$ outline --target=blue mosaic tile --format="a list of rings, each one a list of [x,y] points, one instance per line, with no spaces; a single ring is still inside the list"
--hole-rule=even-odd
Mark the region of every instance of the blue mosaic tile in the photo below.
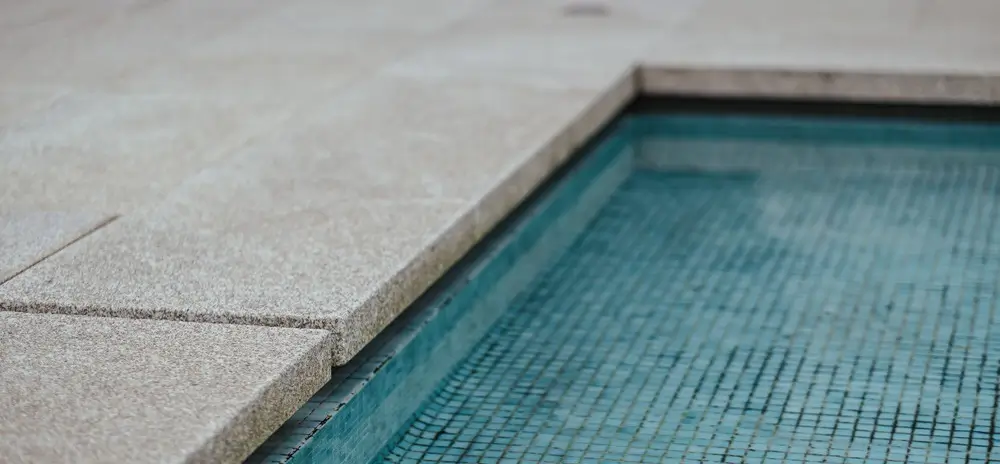
[[[571,247],[537,276],[439,385],[382,454],[382,462],[436,462],[448,457],[460,462],[814,462],[837,463],[902,462],[998,462],[997,410],[1000,393],[1000,332],[997,328],[1000,251],[997,229],[1000,186],[996,128],[935,125],[851,125],[769,119],[732,121],[673,121],[674,128],[699,127],[708,135],[681,155],[689,164],[711,159],[707,170],[669,161],[677,152],[657,154],[655,142],[640,149],[641,164],[609,199]],[[805,145],[814,145],[791,170],[783,157],[767,158],[785,134],[791,142],[790,156]],[[660,120],[636,122],[634,128],[660,141],[671,138]],[[860,147],[874,160],[860,168],[851,157]],[[973,149],[975,153],[956,162],[948,153]],[[716,140],[728,131],[737,133],[728,140]]]
[[[993,239],[1000,139],[996,126],[801,120],[672,116],[633,119],[602,145],[432,302],[413,308],[344,368],[248,461],[253,462],[368,462],[389,441],[379,461],[405,462],[1000,462],[994,447],[998,366],[992,325],[999,260]],[[638,168],[601,210],[597,210],[631,168],[634,154]],[[597,212],[589,230],[575,242],[571,240]]]

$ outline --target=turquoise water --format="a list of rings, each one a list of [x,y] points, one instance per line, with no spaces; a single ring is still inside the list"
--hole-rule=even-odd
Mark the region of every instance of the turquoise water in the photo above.
[[[560,256],[547,262],[452,369],[382,452],[380,462],[786,462],[871,463],[894,462],[999,462],[997,419],[1000,372],[1000,314],[997,309],[1000,262],[997,209],[1000,204],[1000,131],[990,126],[748,117],[635,117],[625,126],[633,132],[630,172],[610,195],[596,203],[593,217]]]
[[[333,369],[333,378],[247,461],[256,463],[497,462],[964,463],[1000,462],[997,422],[1000,357],[997,298],[1000,257],[996,223],[1000,184],[1000,128],[995,125],[931,123],[876,119],[677,114],[627,116],[613,125],[552,182],[542,189],[347,365]]]

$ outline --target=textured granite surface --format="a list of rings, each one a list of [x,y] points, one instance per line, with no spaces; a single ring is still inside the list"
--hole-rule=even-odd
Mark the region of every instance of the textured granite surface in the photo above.
[[[325,331],[72,316],[0,312],[0,461],[14,463],[197,462],[201,463],[240,462],[330,377],[329,337]]]
[[[60,96],[60,92],[51,90],[35,91],[26,90],[18,91],[6,91],[0,87],[0,126],[27,116],[32,113],[43,109]]]
[[[243,144],[251,133],[287,117],[287,105],[268,101],[246,102],[225,98],[191,98],[185,97],[71,93],[55,99],[43,109],[30,112],[0,127],[0,211],[15,210],[106,211],[113,213],[126,213],[140,206],[158,200],[184,180],[209,164],[224,158],[233,147]]]
[[[971,102],[1000,102],[1000,36],[994,32],[1000,17],[1000,3],[985,1],[956,2],[900,0],[849,0],[834,2],[763,0],[751,2],[703,1],[690,18],[669,31],[641,58],[641,85],[646,92],[694,93],[797,97],[821,97],[884,100]]]
[[[762,0],[751,2],[709,0],[701,2],[688,20],[664,32],[657,44],[649,49],[640,62],[645,66],[736,68],[750,67],[790,70],[877,72],[894,74],[997,75],[1000,70],[1000,37],[995,31],[1000,12],[1000,4],[987,0],[952,2],[936,0],[847,0],[835,2],[783,0]]]
[[[97,214],[52,212],[0,212],[0,285],[18,273],[48,257],[83,236],[90,233],[110,221],[112,217]]]
[[[630,76],[618,78],[618,90],[602,100],[583,90],[556,92],[517,87],[502,89],[478,82],[444,88],[397,76],[379,76],[329,107],[319,108],[295,125],[245,147],[238,156],[194,176],[154,207],[125,217],[41,265],[40,271],[24,274],[0,287],[0,308],[11,310],[323,328],[335,333],[334,362],[345,363],[495,224],[598,126],[616,112],[633,93]]]

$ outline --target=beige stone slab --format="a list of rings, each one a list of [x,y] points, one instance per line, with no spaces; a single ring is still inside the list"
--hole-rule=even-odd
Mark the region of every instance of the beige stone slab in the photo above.
[[[863,36],[870,36],[874,34],[913,34],[916,21],[925,2],[921,0],[841,0],[834,2],[819,0],[756,0],[751,2],[726,0],[703,0],[685,27],[688,30],[715,34],[722,40],[745,36],[760,35],[768,36],[777,34],[808,35],[824,34],[834,32],[850,32]]]
[[[118,91],[135,94],[157,94],[199,96],[227,96],[250,100],[284,98],[292,101],[315,100],[372,72],[381,65],[402,55],[418,44],[423,36],[417,32],[360,31],[331,27],[327,16],[268,17],[249,21],[178,56],[124,78],[116,87]]]
[[[654,3],[631,0],[622,2],[577,2],[553,0],[535,2],[517,1],[493,1],[481,11],[431,37],[415,52],[391,64],[386,68],[389,73],[410,78],[432,81],[445,85],[457,81],[512,83],[546,89],[579,89],[604,90],[630,69],[634,64],[662,34],[663,28],[690,15],[694,2],[680,1],[668,9]],[[662,15],[644,15],[645,10],[657,10]]]
[[[614,25],[628,25],[634,28],[657,28],[661,29],[683,23],[691,18],[702,6],[702,0],[616,0],[612,1],[602,0],[492,0],[481,8],[476,14],[469,17],[469,21],[481,25],[513,31],[526,28],[564,28],[568,26],[597,30]]]
[[[114,87],[124,77],[147,68],[218,35],[249,17],[264,10],[271,3],[261,0],[244,1],[226,0],[206,2],[198,0],[170,0],[144,3],[95,19],[80,19],[80,10],[54,22],[48,21],[29,25],[14,31],[19,39],[11,45],[0,48],[0,57],[7,66],[0,67],[0,85],[8,89],[48,87],[81,90],[106,90]],[[73,23],[66,32],[60,31],[59,23]]]
[[[0,212],[0,284],[22,271],[110,221],[112,217],[91,213],[39,212],[8,214]]]
[[[158,0],[96,0],[84,2],[74,2],[62,0],[33,0],[29,1],[7,0],[0,3],[0,56],[8,69],[21,66],[27,53],[46,44],[57,43],[75,35],[99,26],[117,16],[128,14],[130,11],[147,7]]]
[[[8,309],[325,328],[335,334],[334,361],[345,362],[405,308],[577,147],[594,129],[616,112],[634,94],[631,77],[623,77],[610,93],[587,91],[556,91],[490,83],[454,83],[448,86],[382,75],[285,127],[273,137],[250,146],[220,166],[200,172],[156,206],[123,218],[0,287],[0,306]]]
[[[911,34],[914,38],[931,37],[943,37],[949,35],[961,41],[981,41],[988,40],[995,43],[1000,40],[997,33],[997,23],[1000,19],[1000,3],[988,0],[968,0],[961,2],[957,2],[945,0],[924,0],[919,6],[914,29]]]
[[[975,0],[958,7],[953,3],[892,0],[832,2],[796,2],[788,0],[766,0],[750,3],[708,1],[686,23],[666,32],[642,59],[641,85],[645,91],[656,93],[694,92],[727,95],[744,95],[922,101],[995,102],[1000,96],[996,76],[1000,76],[1000,36],[987,31],[983,17],[995,16],[997,7]]]
[[[0,6],[4,14],[0,18],[0,25],[10,28],[26,27],[50,21],[56,21],[68,19],[84,19],[93,20],[119,14],[131,8],[140,8],[157,0],[92,0],[85,3],[77,2],[68,2],[64,0],[35,0],[28,2],[22,1],[6,0]]]
[[[33,12],[10,12],[11,6],[5,4],[0,11],[0,20],[10,24],[0,24],[0,57],[6,65],[0,71],[0,79],[6,80],[7,76],[14,76],[27,70],[20,69],[29,59],[25,55],[34,49],[43,47],[47,43],[72,35],[90,27],[98,21],[95,17],[85,17],[56,15],[56,17],[35,19]],[[31,82],[20,82],[19,87],[35,87],[39,83]],[[26,7],[33,2],[15,2]]]
[[[489,0],[426,0],[419,2],[392,0],[342,0],[333,2],[325,0],[293,0],[280,3],[280,7],[261,15],[257,18],[271,27],[275,25],[292,25],[306,29],[322,29],[342,31],[368,35],[379,32],[387,32],[391,34],[406,34],[435,32],[480,10]]]
[[[848,32],[791,35],[765,32],[753,34],[715,36],[706,32],[688,34],[678,31],[663,36],[644,58],[644,62],[672,67],[730,67],[739,68],[754,67],[781,70],[809,70],[877,72],[887,74],[997,74],[1000,70],[1000,40],[984,35],[961,36],[942,33],[932,33],[914,37],[907,34],[873,34],[865,35]]]
[[[0,312],[0,438],[0,460],[12,463],[209,463],[240,462],[330,378],[329,337],[325,331],[140,320]]]
[[[890,74],[997,74],[1000,70],[1000,35],[991,32],[1000,16],[994,2],[975,0],[960,3],[931,0],[921,1],[899,0],[850,0],[842,2],[825,2],[782,0],[764,0],[759,2],[706,1],[686,22],[668,30],[642,61],[652,64],[673,67],[694,66],[760,68],[784,70],[854,71]]]
[[[602,90],[627,72],[659,35],[654,29],[632,28],[622,25],[604,28],[590,28],[565,25],[549,27],[537,27],[508,30],[471,23],[459,28],[454,28],[428,42],[418,51],[391,64],[386,68],[389,73],[400,76],[437,82],[444,87],[455,81],[469,81],[511,83],[545,89],[579,89]]]
[[[289,116],[291,110],[284,103],[251,102],[235,99],[148,97],[73,93],[59,98],[44,108],[0,126],[0,212],[49,210],[124,213],[149,201],[160,198],[184,179],[220,159],[261,130],[269,129]]]
[[[0,128],[5,127],[14,122],[28,117],[33,113],[43,109],[50,105],[62,95],[63,93],[51,90],[33,91],[6,91],[0,90]]]

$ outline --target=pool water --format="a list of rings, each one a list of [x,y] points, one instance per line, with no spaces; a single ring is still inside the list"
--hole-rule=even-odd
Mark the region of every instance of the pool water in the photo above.
[[[893,462],[1000,462],[998,411],[1000,393],[1000,313],[997,306],[1000,281],[1000,129],[987,125],[887,121],[681,115],[631,117],[619,130],[632,132],[630,171],[608,196],[595,203],[593,217],[560,255],[546,263],[434,390],[382,451],[377,462],[413,462],[783,462],[870,463]]]

